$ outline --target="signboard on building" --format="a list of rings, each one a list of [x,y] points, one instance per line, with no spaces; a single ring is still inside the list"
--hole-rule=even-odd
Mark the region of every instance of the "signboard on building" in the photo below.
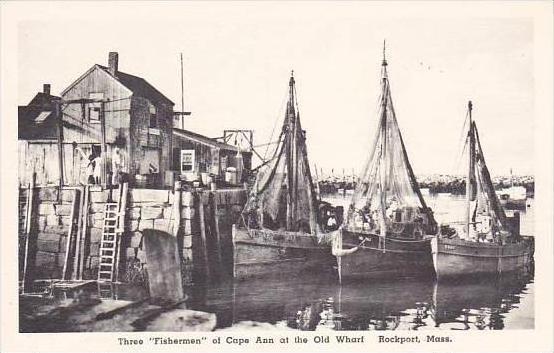
[[[180,166],[181,164],[180,170],[182,174],[195,172],[195,150],[181,150]]]

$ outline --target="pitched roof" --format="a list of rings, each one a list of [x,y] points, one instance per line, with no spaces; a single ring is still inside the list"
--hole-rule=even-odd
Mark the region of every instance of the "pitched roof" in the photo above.
[[[18,106],[18,139],[30,140],[35,139],[56,139],[57,137],[56,123],[54,117],[53,111],[39,106]],[[36,119],[40,117],[42,119]]]
[[[119,71],[117,71],[115,76],[111,74],[107,67],[100,65],[96,65],[109,74],[134,93],[138,96],[146,98],[150,100],[155,103],[164,103],[174,105],[172,101],[160,92],[143,78]]]
[[[235,146],[231,145],[220,142],[212,138],[207,137],[203,135],[187,130],[177,128],[173,128],[173,133],[177,136],[185,138],[190,140],[195,141],[201,144],[217,148],[234,152],[238,152],[240,150]],[[246,153],[247,151],[241,151]]]
[[[56,123],[53,112],[54,108],[53,101],[62,99],[60,97],[40,92],[34,96],[27,106],[18,106],[18,138],[27,140],[34,139],[57,139],[57,130]]]

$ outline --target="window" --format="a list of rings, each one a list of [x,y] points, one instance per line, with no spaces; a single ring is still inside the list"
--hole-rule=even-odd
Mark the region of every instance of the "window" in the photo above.
[[[89,122],[100,122],[101,115],[101,105],[100,101],[95,103],[89,103],[88,106],[88,118]],[[105,95],[101,92],[92,92],[90,93],[89,94],[89,99],[103,99]]]
[[[43,111],[34,119],[36,123],[41,123],[49,116],[51,112],[49,111]]]
[[[149,107],[150,116],[149,125],[150,128],[158,128],[158,125],[156,108],[155,106],[150,104]]]
[[[192,172],[194,172],[195,162],[195,150],[181,150],[181,173]]]

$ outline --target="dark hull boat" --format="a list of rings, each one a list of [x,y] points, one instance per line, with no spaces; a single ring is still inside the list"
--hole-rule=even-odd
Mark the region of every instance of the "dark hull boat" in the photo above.
[[[289,276],[305,272],[332,272],[335,261],[331,253],[329,244],[320,244],[315,236],[298,232],[274,231],[267,229],[244,229],[233,227],[234,260],[234,278],[261,277],[274,277]]]
[[[407,153],[398,124],[393,104],[387,72],[387,62],[383,58],[379,119],[376,136],[367,162],[359,178],[346,219],[345,225],[341,228],[341,232],[333,237],[333,253],[337,258],[339,279],[365,277],[419,275],[433,276],[433,268],[430,243],[438,228],[431,209],[427,207],[417,183]]]
[[[437,277],[449,277],[470,276],[488,274],[498,275],[503,273],[520,271],[532,265],[534,249],[534,237],[524,237],[519,234],[519,213],[515,212],[513,217],[507,217],[495,192],[484,157],[476,125],[472,118],[472,102],[468,103],[469,128],[467,140],[469,161],[468,175],[466,184],[467,214],[464,229],[457,229],[451,236],[441,235],[432,240],[432,249],[434,265]]]
[[[289,276],[296,273],[310,271],[332,271],[335,260],[331,254],[330,239],[322,230],[319,211],[321,203],[318,199],[310,171],[305,140],[305,132],[301,127],[299,114],[295,99],[295,82],[292,76],[289,83],[289,98],[286,115],[277,146],[272,158],[263,165],[258,172],[242,216],[242,222],[233,227],[234,278],[274,276]]]
[[[383,239],[377,234],[366,233],[359,231],[353,231],[343,230],[342,238],[343,249],[358,249],[347,256],[341,256],[341,279],[350,278],[377,277],[393,276],[432,276],[434,272],[433,269],[433,262],[431,254],[430,239],[412,240],[406,240],[390,237]],[[361,236],[365,239],[364,243],[359,246]]]
[[[528,269],[531,265],[533,258],[533,238],[528,237],[518,242],[508,244],[480,243],[464,240],[457,238],[452,239],[440,238],[433,239],[431,244],[432,248],[434,266],[438,277],[467,276],[471,276],[487,274],[498,274],[516,272]]]

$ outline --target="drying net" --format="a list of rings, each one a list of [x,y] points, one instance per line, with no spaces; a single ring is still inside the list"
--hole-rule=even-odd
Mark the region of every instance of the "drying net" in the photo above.
[[[382,92],[380,97],[379,122],[373,144],[367,161],[362,170],[351,204],[347,220],[348,225],[358,227],[368,223],[370,228],[378,228],[387,227],[387,231],[391,231],[391,225],[398,225],[396,233],[411,231],[404,226],[415,222],[421,225],[420,230],[428,232],[437,225],[431,211],[427,207],[422,197],[410,164],[396,117],[391,96],[389,84],[385,68],[383,68]]]
[[[289,231],[301,231],[314,234],[318,233],[316,199],[308,162],[305,138],[305,134],[301,127],[299,116],[295,110],[292,98],[288,103],[285,120],[278,144],[271,162],[259,170],[255,183],[251,191],[243,213],[247,218],[246,222],[249,227],[276,229],[285,229]]]
[[[509,227],[504,210],[500,204],[492,183],[489,171],[486,165],[475,122],[472,122],[472,129],[477,143],[475,147],[475,176],[477,188],[477,195],[476,202],[472,218],[472,222],[476,222],[476,216],[483,215],[491,217],[490,228],[481,225],[481,231],[487,233],[487,232],[494,233],[500,230],[509,230]]]

